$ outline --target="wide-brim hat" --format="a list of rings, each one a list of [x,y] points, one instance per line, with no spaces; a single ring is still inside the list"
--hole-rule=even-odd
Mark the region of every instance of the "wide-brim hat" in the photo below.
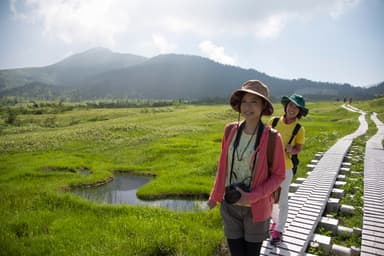
[[[264,99],[266,103],[266,105],[263,111],[262,112],[263,115],[272,115],[274,111],[273,106],[269,98],[269,90],[267,86],[260,81],[258,80],[249,80],[242,85],[242,88],[237,90],[233,92],[230,98],[230,104],[235,111],[240,112],[240,107],[242,98],[245,92],[246,93],[250,93],[258,96]]]
[[[307,115],[309,111],[305,106],[305,101],[303,97],[303,96],[296,94],[292,94],[292,95],[288,97],[289,96],[283,96],[281,100],[281,103],[285,106],[290,102],[294,103],[297,107],[301,109],[303,117]]]

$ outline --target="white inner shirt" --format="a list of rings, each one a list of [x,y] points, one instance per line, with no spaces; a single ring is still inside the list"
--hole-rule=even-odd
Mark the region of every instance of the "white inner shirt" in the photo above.
[[[232,184],[241,182],[247,178],[251,178],[252,173],[250,169],[250,161],[252,154],[254,151],[254,147],[256,139],[256,134],[252,136],[252,134],[247,134],[243,131],[240,139],[238,147],[234,153],[233,164],[233,172],[237,175],[232,175]],[[229,148],[228,157],[228,167],[227,173],[226,186],[230,185],[230,182],[232,158],[234,147],[234,143],[236,136],[235,135],[232,140],[231,144]],[[249,185],[250,180],[246,180],[246,185]],[[252,137],[252,139],[247,148],[247,144]],[[244,151],[242,158],[240,157]]]

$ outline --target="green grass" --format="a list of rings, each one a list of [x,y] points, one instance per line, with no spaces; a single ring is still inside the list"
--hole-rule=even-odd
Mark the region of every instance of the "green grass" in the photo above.
[[[130,171],[158,176],[154,180],[142,187],[138,192],[141,197],[151,197],[186,194],[207,197],[212,186],[221,146],[221,138],[225,122],[237,120],[237,115],[227,106],[201,106],[179,105],[154,108],[91,109],[77,108],[55,114],[50,113],[34,115],[29,113],[17,115],[15,125],[5,125],[6,117],[2,114],[0,122],[0,251],[9,255],[214,255],[219,248],[224,238],[218,209],[197,213],[177,213],[168,210],[138,206],[115,206],[99,205],[65,192],[71,186],[94,183],[112,177],[114,171]],[[306,143],[300,156],[301,163],[296,177],[305,176],[306,165],[318,151],[325,151],[341,137],[352,132],[358,127],[357,114],[348,112],[337,103],[309,103],[310,115],[301,121],[306,130]],[[81,175],[78,170],[84,168],[91,170],[92,175]],[[276,105],[276,116],[282,113],[281,106]],[[50,126],[44,121],[51,117]]]
[[[357,101],[351,104],[354,106],[358,108],[368,112],[368,113],[375,112],[378,114],[378,117],[383,123],[384,119],[384,97],[380,97],[382,98],[377,98],[373,100],[367,101]]]
[[[384,122],[384,97],[382,97],[374,100],[368,101],[358,101],[352,105],[356,107],[362,109],[367,112],[368,115],[367,116],[370,121],[370,116],[373,112],[377,113],[377,115],[378,119],[382,122]],[[382,145],[384,149],[384,140],[383,138]]]

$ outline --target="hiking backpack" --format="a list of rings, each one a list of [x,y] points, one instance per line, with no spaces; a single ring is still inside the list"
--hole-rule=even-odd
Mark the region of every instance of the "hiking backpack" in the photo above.
[[[291,160],[293,164],[293,168],[292,168],[294,176],[296,174],[298,165],[299,163],[299,159],[297,154],[293,154],[292,156],[291,154]],[[292,134],[288,142],[288,144],[291,144],[292,141],[297,134],[301,127],[302,126],[298,123],[297,123],[293,130]],[[272,122],[272,128],[275,128],[280,118],[281,117],[274,117],[274,118]]]

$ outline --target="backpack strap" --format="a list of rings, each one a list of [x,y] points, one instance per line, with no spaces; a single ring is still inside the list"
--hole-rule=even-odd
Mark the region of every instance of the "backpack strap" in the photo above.
[[[273,121],[272,122],[272,128],[275,128],[280,118],[281,117],[274,117]]]
[[[297,123],[293,130],[292,134],[288,143],[289,144],[291,144],[292,141],[297,134],[301,127],[301,124],[299,123]],[[273,121],[272,122],[272,128],[275,128],[280,118],[281,117],[274,117]]]
[[[290,139],[288,143],[288,144],[292,144],[291,143],[293,139],[297,134],[301,127],[302,126],[298,123],[297,122],[296,126],[295,126]]]
[[[225,139],[227,140],[232,129],[235,125],[235,123],[230,123],[232,124],[229,124],[226,128],[224,132]]]
[[[271,176],[271,170],[273,163],[273,152],[275,144],[276,135],[276,131],[272,130],[269,131],[269,136],[267,149],[267,153],[268,169],[268,176]]]

